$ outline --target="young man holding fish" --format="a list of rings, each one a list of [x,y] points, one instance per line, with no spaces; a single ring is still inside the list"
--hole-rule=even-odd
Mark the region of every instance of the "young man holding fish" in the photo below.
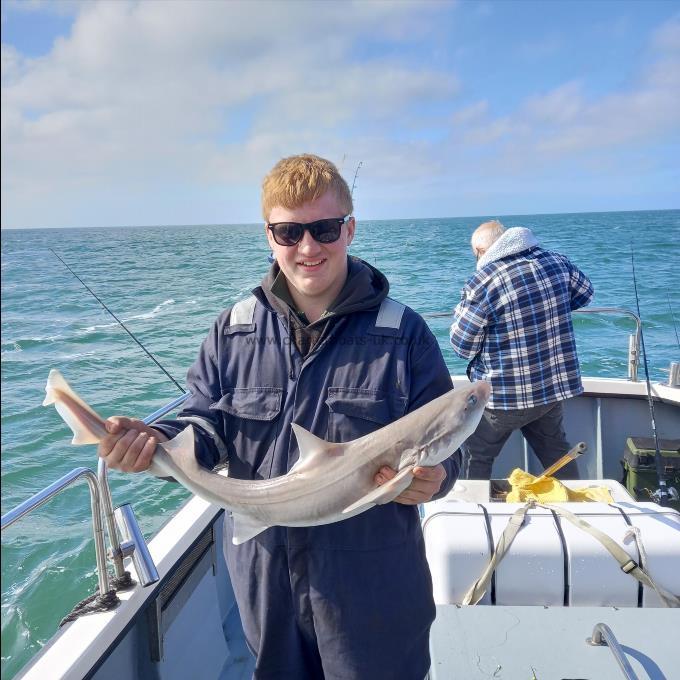
[[[453,388],[438,343],[419,315],[387,297],[389,283],[377,269],[346,253],[356,229],[349,187],[332,163],[310,154],[282,159],[264,180],[262,200],[266,236],[276,261],[252,296],[219,315],[186,379],[191,395],[177,419],[159,422],[152,428],[129,418],[110,418],[99,452],[111,468],[135,473],[149,468],[157,443],[173,437],[190,424],[194,425],[196,457],[208,469],[227,461],[230,477],[249,481],[284,476],[298,460],[298,442],[292,432],[293,422],[329,442],[346,442],[374,432]],[[410,680],[424,678],[429,668],[428,636],[435,612],[417,505],[448,492],[458,475],[458,454],[436,466],[415,468],[412,484],[392,501],[340,522],[312,527],[272,527],[239,545],[232,545],[234,529],[231,517],[225,517],[225,554],[247,639],[256,657],[255,678]],[[383,467],[375,474],[376,485],[394,478],[395,470]]]

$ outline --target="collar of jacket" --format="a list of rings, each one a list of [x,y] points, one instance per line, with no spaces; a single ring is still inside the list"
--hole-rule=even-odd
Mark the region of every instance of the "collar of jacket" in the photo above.
[[[265,306],[269,307],[283,319],[290,337],[304,359],[328,332],[331,320],[353,312],[377,308],[389,292],[389,284],[385,276],[378,270],[358,258],[348,256],[348,276],[342,289],[335,301],[316,322],[309,324],[305,316],[297,310],[288,286],[287,280],[275,261],[260,285],[252,292]],[[295,377],[295,370],[292,352],[292,344],[288,343],[289,376],[292,381]]]
[[[490,263],[511,255],[515,255],[535,247],[539,245],[538,241],[530,229],[522,227],[513,227],[505,231],[492,245],[484,255],[478,260],[476,268],[478,271]]]
[[[377,269],[357,257],[348,256],[348,276],[340,293],[324,314],[316,323],[321,323],[331,317],[341,316],[349,313],[377,308],[389,292],[389,283],[384,275]],[[278,265],[275,261],[262,281],[260,287],[252,292],[262,301],[266,300],[274,311],[287,319],[290,312],[300,319],[300,313],[296,308],[285,278]]]

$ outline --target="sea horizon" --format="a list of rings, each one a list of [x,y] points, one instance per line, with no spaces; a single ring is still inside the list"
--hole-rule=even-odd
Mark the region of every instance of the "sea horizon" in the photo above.
[[[389,218],[391,217],[364,219],[357,216],[357,221],[361,223],[382,222],[398,222],[418,220],[457,220],[462,219],[469,220],[478,219],[482,220],[521,217],[535,217],[567,215],[611,214],[647,212],[670,212],[680,210],[680,207],[667,208],[622,209],[618,210],[587,210],[564,212],[517,213],[486,214],[450,216],[412,217]],[[30,227],[1,227],[0,232],[19,231],[33,231],[63,229],[128,229],[161,227],[170,228],[232,226],[255,226],[263,224],[262,220],[257,221],[239,222],[171,223],[133,224],[80,226],[52,226]]]

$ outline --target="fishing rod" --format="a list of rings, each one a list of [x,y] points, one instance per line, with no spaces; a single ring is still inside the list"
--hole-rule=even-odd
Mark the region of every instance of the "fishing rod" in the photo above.
[[[668,505],[669,495],[676,495],[675,488],[670,494],[667,484],[667,477],[663,465],[659,446],[653,400],[652,397],[647,358],[643,331],[641,322],[640,327],[640,341],[643,358],[643,362],[645,373],[647,397],[649,406],[652,430],[655,449],[655,464],[659,487],[652,495],[653,499],[659,503],[662,507]],[[633,245],[631,240],[631,260],[632,272],[637,310],[638,317],[641,318],[639,299],[637,287],[634,257]]]
[[[356,184],[356,180],[360,169],[362,165],[363,161],[360,161],[357,166],[355,171],[352,185],[351,190],[351,196],[353,196],[353,194]]]
[[[52,248],[48,248],[70,272],[118,323],[153,361],[178,388],[183,395],[186,391],[146,348],[138,339],[113,312],[74,271]]]

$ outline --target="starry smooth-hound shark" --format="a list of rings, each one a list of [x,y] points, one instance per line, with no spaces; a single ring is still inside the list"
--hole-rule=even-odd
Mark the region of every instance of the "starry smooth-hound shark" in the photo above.
[[[299,448],[299,458],[287,474],[275,478],[260,480],[235,479],[202,467],[195,458],[193,425],[189,425],[172,440],[158,444],[148,471],[159,477],[172,478],[204,500],[231,511],[234,522],[233,543],[243,543],[271,526],[312,526],[333,523],[356,515],[374,506],[392,501],[412,483],[414,466],[434,466],[448,458],[475,430],[490,395],[490,384],[480,381],[448,392],[374,432],[345,443],[328,443],[293,422],[292,426]],[[72,444],[97,444],[107,433],[104,420],[74,392],[58,370],[51,369],[47,383],[44,405],[53,404],[74,433]],[[373,479],[383,465],[397,470],[396,476],[383,485],[377,485]]]

